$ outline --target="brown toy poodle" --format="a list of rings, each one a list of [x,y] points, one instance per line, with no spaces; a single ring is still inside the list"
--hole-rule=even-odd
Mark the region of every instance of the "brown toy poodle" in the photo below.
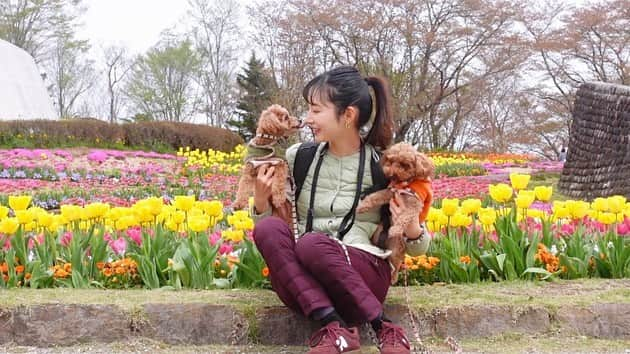
[[[433,196],[431,185],[431,179],[434,173],[435,167],[431,159],[419,152],[412,146],[406,143],[399,143],[392,146],[385,151],[380,161],[385,177],[391,181],[387,188],[368,195],[361,201],[357,208],[358,214],[390,202],[396,192],[402,198],[407,208],[399,217],[393,220],[384,246],[392,252],[389,259],[393,267],[392,278],[392,284],[396,282],[399,269],[404,260],[406,244],[404,238],[404,231],[414,218],[419,218],[420,222],[424,222],[432,202]]]
[[[289,170],[285,155],[288,144],[287,138],[298,131],[301,127],[301,122],[295,117],[291,116],[285,108],[277,104],[273,104],[262,112],[257,123],[256,136],[248,143],[245,161],[239,182],[236,199],[232,205],[234,209],[242,209],[247,207],[249,196],[253,194],[258,168],[265,163],[275,166],[273,177],[271,204],[274,209],[286,209],[287,194],[286,194]]]

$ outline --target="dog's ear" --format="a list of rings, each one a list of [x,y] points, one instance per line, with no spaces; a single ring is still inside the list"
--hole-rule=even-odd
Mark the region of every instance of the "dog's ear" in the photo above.
[[[433,177],[435,169],[435,166],[432,160],[427,156],[419,152],[415,158],[416,160],[416,171],[417,175],[422,177],[427,178]]]
[[[262,112],[258,122],[257,128],[257,132],[264,134],[276,135],[280,133],[280,129],[277,116],[271,110],[266,110]]]

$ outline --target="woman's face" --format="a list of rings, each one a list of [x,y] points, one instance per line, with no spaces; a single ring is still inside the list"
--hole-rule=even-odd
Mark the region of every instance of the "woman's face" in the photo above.
[[[305,122],[311,129],[316,143],[328,142],[343,138],[344,132],[347,133],[347,130],[344,126],[342,119],[338,119],[334,105],[330,102],[315,97],[309,105],[309,110]]]

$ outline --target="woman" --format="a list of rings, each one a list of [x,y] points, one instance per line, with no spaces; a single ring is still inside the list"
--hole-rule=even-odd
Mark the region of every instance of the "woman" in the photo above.
[[[296,241],[290,227],[278,217],[270,217],[271,179],[274,167],[261,167],[256,181],[253,216],[257,220],[254,232],[254,240],[269,268],[272,287],[287,306],[322,324],[322,328],[311,337],[309,353],[348,353],[360,349],[358,328],[352,327],[369,321],[377,334],[381,353],[410,353],[410,345],[403,329],[383,317],[383,305],[391,280],[391,269],[387,259],[389,252],[372,244],[370,240],[380,222],[380,212],[374,211],[355,215],[354,210],[360,193],[373,186],[369,164],[377,149],[385,149],[392,143],[393,127],[389,93],[386,82],[378,77],[363,78],[354,67],[342,66],[317,76],[306,85],[302,94],[310,107],[305,122],[312,130],[315,142],[320,143],[297,200],[298,226],[301,237]],[[417,255],[426,252],[430,238],[424,236],[424,228],[416,221],[404,231],[407,238],[407,253]],[[293,167],[299,143],[286,150],[289,166]],[[389,204],[394,219],[405,206],[400,198],[396,203]],[[361,130],[372,123],[365,140],[361,134]]]

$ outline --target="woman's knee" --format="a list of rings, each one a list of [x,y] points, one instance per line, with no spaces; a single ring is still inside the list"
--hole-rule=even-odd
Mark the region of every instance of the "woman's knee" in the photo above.
[[[253,236],[256,246],[260,249],[272,244],[276,246],[284,241],[290,240],[292,236],[291,231],[285,221],[278,217],[273,216],[269,216],[257,222],[253,230]]]
[[[316,260],[321,260],[327,252],[331,241],[326,235],[319,233],[308,233],[300,238],[295,247],[296,256],[301,263],[305,265],[312,264]]]

